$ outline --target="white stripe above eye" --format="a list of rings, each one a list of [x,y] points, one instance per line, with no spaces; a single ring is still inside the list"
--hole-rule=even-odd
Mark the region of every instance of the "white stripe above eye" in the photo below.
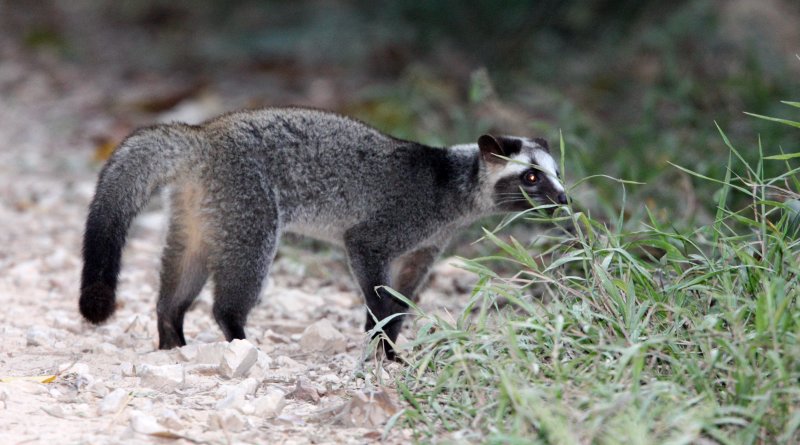
[[[510,157],[508,161],[502,171],[503,176],[510,174],[520,174],[524,171],[530,169],[530,157],[526,154],[522,153],[518,153]]]
[[[558,169],[554,159],[547,153],[541,150],[536,150],[534,153],[534,158],[540,169],[547,175],[554,187],[559,192],[563,192],[564,188],[558,178],[556,173]]]

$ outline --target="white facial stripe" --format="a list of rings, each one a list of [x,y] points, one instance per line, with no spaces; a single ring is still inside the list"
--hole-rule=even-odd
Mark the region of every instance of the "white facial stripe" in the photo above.
[[[540,168],[543,172],[549,175],[556,176],[557,167],[554,160],[551,156],[544,152],[540,150],[536,150],[534,153],[534,159]]]
[[[557,192],[563,192],[564,190],[563,186],[557,177],[556,172],[558,169],[554,159],[547,153],[541,150],[536,150],[534,153],[534,158],[539,167],[546,175],[550,180]]]
[[[563,186],[557,177],[547,174],[548,177],[551,181],[553,185],[555,190],[558,192],[564,192],[565,190]]]
[[[520,174],[526,170],[530,169],[530,158],[527,154],[519,153],[518,154],[511,156],[502,171],[500,176],[505,176],[513,174]]]
[[[477,144],[473,143],[471,144],[461,144],[455,145],[448,147],[452,150],[462,151],[467,152],[480,150]]]

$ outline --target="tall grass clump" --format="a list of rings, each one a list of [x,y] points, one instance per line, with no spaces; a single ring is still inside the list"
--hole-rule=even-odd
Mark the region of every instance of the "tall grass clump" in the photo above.
[[[762,156],[752,165],[722,136],[731,151],[725,178],[695,177],[718,185],[713,223],[684,232],[653,216],[639,222],[626,222],[624,210],[614,220],[602,222],[575,208],[559,219],[565,230],[543,251],[487,230],[485,237],[498,246],[502,254],[466,261],[466,266],[481,278],[462,314],[448,318],[419,313],[415,338],[408,346],[409,365],[397,384],[407,406],[398,422],[413,429],[417,442],[532,444],[645,444],[666,443],[735,444],[800,443],[800,225],[797,170],[791,163],[800,153]],[[499,276],[491,266],[498,262],[511,263],[518,272],[512,276]],[[785,163],[785,174],[765,178],[765,163]],[[538,219],[533,212],[524,217]]]

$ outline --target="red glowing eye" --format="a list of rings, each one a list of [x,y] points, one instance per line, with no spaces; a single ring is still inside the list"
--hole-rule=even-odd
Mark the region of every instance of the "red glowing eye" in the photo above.
[[[536,183],[538,179],[536,174],[532,172],[529,172],[524,175],[524,181],[528,184],[534,184]]]

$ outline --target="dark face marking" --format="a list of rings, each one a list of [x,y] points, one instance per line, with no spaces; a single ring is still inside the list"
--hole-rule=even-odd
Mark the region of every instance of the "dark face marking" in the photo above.
[[[548,141],[542,138],[533,138],[532,141],[538,145],[547,152],[550,153]]]
[[[506,157],[511,157],[519,153],[522,149],[523,144],[522,140],[516,138],[512,138],[501,136],[495,138],[502,146],[503,151]]]
[[[558,204],[566,204],[566,196],[560,188],[553,184],[552,179],[534,166],[518,174],[510,175],[497,181],[494,187],[494,200],[498,209],[502,211],[514,212],[526,210],[539,205]],[[526,198],[525,194],[532,199],[534,205]],[[547,210],[551,213],[556,209],[551,208]]]

